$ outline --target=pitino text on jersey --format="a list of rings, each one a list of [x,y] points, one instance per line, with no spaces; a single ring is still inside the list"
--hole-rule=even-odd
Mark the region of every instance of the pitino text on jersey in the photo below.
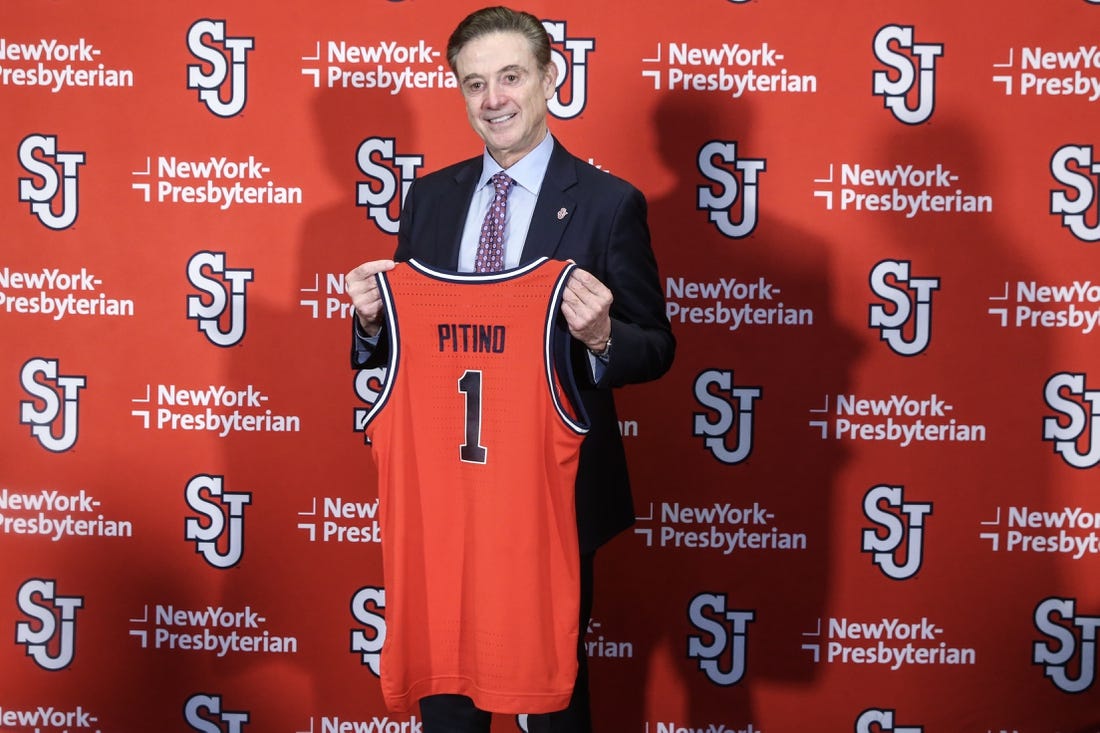
[[[487,353],[503,353],[505,349],[506,327],[502,325],[471,323],[439,323],[437,327],[439,351]]]

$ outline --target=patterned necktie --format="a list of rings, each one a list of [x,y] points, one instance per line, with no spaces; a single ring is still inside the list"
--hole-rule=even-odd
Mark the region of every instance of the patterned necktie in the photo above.
[[[507,199],[511,188],[516,182],[501,170],[490,179],[495,186],[495,195],[484,218],[475,259],[475,272],[482,273],[498,272],[504,269],[504,231],[507,208]]]

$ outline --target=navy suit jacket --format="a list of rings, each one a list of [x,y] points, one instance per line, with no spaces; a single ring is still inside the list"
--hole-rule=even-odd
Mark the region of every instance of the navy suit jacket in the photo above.
[[[612,290],[612,347],[609,361],[598,384],[593,383],[584,346],[575,341],[574,370],[591,428],[582,445],[576,485],[576,510],[581,551],[588,554],[635,521],[624,450],[611,388],[656,379],[670,368],[675,349],[649,235],[645,197],[633,186],[571,155],[556,139],[522,252],[521,265],[543,256],[574,261]],[[442,270],[457,271],[460,244],[468,209],[483,167],[480,155],[417,179],[408,191],[403,205],[395,261],[417,260]],[[385,364],[387,338],[369,353],[360,349],[353,338],[352,363],[355,368]]]

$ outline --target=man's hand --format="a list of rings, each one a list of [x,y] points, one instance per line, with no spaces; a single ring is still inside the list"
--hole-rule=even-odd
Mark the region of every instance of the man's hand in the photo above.
[[[574,268],[563,295],[562,312],[566,320],[571,335],[585,344],[588,349],[597,354],[603,353],[611,334],[610,307],[613,299],[611,291],[593,275],[579,268]]]
[[[391,270],[395,264],[392,260],[375,260],[360,265],[345,275],[345,285],[347,293],[353,304],[361,327],[366,334],[373,337],[380,329],[385,316],[383,302],[374,276],[380,272]]]

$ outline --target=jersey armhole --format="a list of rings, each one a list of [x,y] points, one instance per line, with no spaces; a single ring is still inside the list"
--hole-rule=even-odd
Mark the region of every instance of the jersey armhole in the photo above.
[[[558,276],[548,308],[546,327],[546,354],[547,378],[555,408],[562,420],[574,431],[581,434],[587,433],[590,427],[590,421],[581,399],[572,363],[572,337],[565,325],[560,311],[564,288],[576,264],[569,262]]]
[[[367,412],[364,422],[364,429],[368,428],[376,416],[385,406],[392,392],[392,386],[397,375],[400,353],[400,344],[397,315],[393,303],[393,296],[387,273],[383,271],[375,275],[383,302],[385,315],[385,324],[382,337],[388,339],[389,355],[378,397]]]

